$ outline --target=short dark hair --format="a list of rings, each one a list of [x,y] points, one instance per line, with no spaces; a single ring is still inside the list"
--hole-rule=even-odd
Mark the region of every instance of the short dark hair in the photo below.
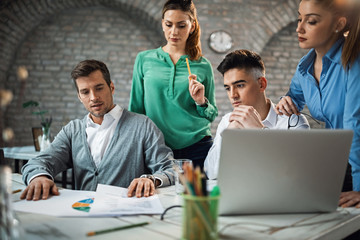
[[[80,77],[84,77],[88,76],[93,72],[97,70],[100,70],[102,74],[104,79],[109,87],[110,87],[111,83],[111,80],[109,71],[105,63],[102,62],[97,60],[91,59],[90,60],[86,60],[82,61],[75,66],[71,73],[71,76],[74,82],[77,91],[79,91],[76,81],[76,79]]]
[[[236,50],[227,54],[217,68],[218,71],[223,75],[229,70],[236,68],[241,70],[244,69],[247,71],[251,71],[255,74],[261,76],[256,76],[256,78],[263,76],[264,78],[265,74],[265,66],[263,61],[260,56],[256,53],[252,51],[244,49],[239,49],[241,50]]]

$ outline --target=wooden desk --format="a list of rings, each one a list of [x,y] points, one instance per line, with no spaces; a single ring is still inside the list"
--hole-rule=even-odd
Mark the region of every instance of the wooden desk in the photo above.
[[[14,167],[15,173],[21,173],[20,161],[22,162],[21,166],[22,166],[27,163],[28,160],[37,156],[40,152],[35,151],[35,147],[33,146],[21,146],[17,147],[11,147],[3,148],[4,156],[4,158],[9,159],[13,159],[14,161]],[[63,188],[67,188],[67,184],[71,184],[73,190],[74,188],[74,181],[72,173],[71,172],[72,180],[68,182],[67,176],[68,178],[67,171],[65,171],[61,173],[61,179],[59,182],[56,178],[55,181],[56,183],[60,183]]]
[[[16,212],[26,235],[26,239],[30,240],[45,239],[94,239],[92,240],[101,239],[154,239],[158,240],[181,239],[182,223],[182,208],[173,208],[167,212],[162,222],[159,215],[150,216],[146,215],[119,217],[97,218],[60,218],[36,214]],[[219,239],[324,239],[329,240],[334,239],[341,239],[351,234],[360,228],[360,210],[352,208],[342,209],[339,208],[337,212],[322,214],[293,214],[271,215],[256,215],[229,217],[219,217],[219,223],[218,228],[220,232]],[[181,196],[175,194],[174,186],[157,189],[159,196],[164,208],[174,205],[182,204]],[[142,222],[142,221],[148,221],[152,223],[145,226],[89,237],[85,237],[86,233],[90,231],[110,228],[126,224]],[[13,189],[23,189],[24,187],[20,175],[13,173]],[[13,201],[19,200],[20,193],[13,194]]]

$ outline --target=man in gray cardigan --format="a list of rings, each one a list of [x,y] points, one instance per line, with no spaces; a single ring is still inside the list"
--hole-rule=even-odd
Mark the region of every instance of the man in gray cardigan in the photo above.
[[[69,168],[73,168],[75,181],[75,190],[96,190],[98,183],[129,188],[128,196],[132,196],[134,192],[137,197],[154,195],[155,187],[172,185],[173,181],[173,174],[171,160],[173,156],[171,149],[165,145],[163,134],[148,117],[128,111],[113,103],[114,85],[110,78],[110,74],[105,64],[96,60],[86,60],[79,63],[74,69],[71,74],[77,90],[79,99],[89,112],[82,120],[78,119],[70,122],[60,131],[50,146],[36,157],[30,160],[22,169],[24,183],[28,185],[21,195],[22,199],[32,200],[47,199],[50,194],[59,195],[58,190],[53,180],[57,174]]]

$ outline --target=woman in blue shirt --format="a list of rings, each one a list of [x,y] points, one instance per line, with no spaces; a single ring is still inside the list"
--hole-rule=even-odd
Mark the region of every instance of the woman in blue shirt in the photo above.
[[[299,46],[305,49],[312,49],[300,60],[295,74],[292,79],[288,93],[280,101],[276,107],[278,114],[298,114],[306,104],[314,118],[325,122],[326,128],[339,129],[352,129],[354,133],[353,141],[349,158],[352,174],[352,186],[345,181],[343,191],[351,191],[342,194],[339,204],[344,206],[356,204],[355,198],[360,199],[360,82],[360,31],[359,2],[350,0],[339,1],[335,0],[302,0],[299,5],[298,26],[296,30],[298,34]]]

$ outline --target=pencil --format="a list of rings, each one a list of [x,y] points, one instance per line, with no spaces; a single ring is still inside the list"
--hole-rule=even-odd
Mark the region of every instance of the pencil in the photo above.
[[[186,59],[187,66],[188,70],[190,76],[191,74],[189,63],[188,58],[186,58]]]
[[[20,189],[16,189],[18,190],[13,190],[12,193],[13,194],[23,191]]]
[[[87,235],[88,236],[92,236],[101,234],[106,233],[107,233],[120,230],[132,228],[142,226],[149,224],[149,222],[142,222],[140,223],[127,225],[125,226],[117,227],[109,229],[97,231],[88,232]]]

